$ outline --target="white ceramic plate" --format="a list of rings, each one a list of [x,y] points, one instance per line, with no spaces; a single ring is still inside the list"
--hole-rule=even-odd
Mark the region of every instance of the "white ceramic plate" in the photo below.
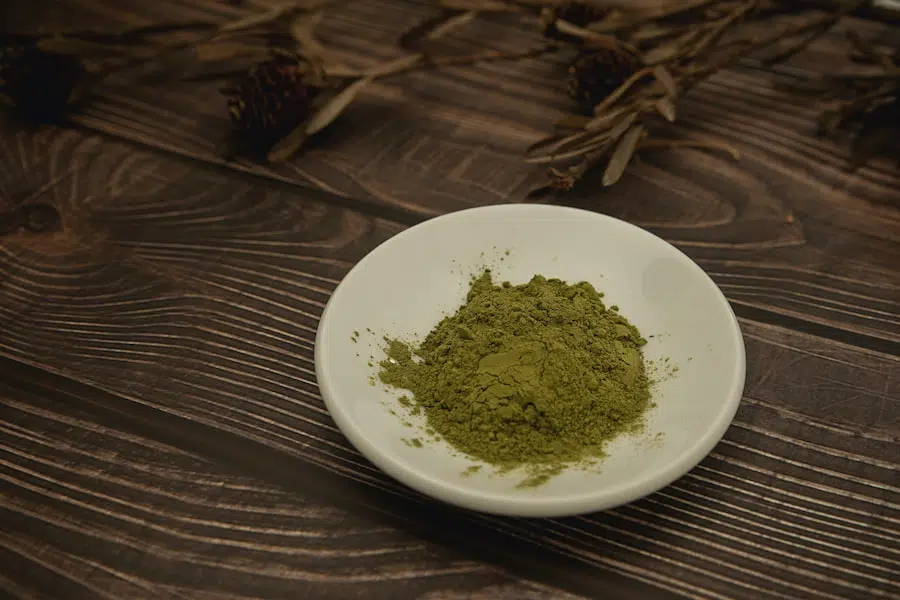
[[[385,472],[416,490],[452,504],[490,513],[523,516],[561,516],[603,510],[632,501],[669,484],[699,463],[723,436],[739,405],[745,378],[745,353],[739,325],[725,297],[699,266],[669,243],[640,228],[600,214],[568,208],[539,205],[501,205],[461,211],[430,220],[390,238],[358,263],[339,285],[325,309],[318,329],[315,360],[319,387],[327,407],[340,429],[360,452]],[[679,372],[653,388],[654,409],[650,411],[645,433],[616,439],[608,447],[609,456],[596,471],[568,470],[538,488],[517,489],[523,474],[496,475],[487,467],[472,475],[462,474],[474,461],[453,451],[444,441],[415,447],[407,441],[421,436],[407,425],[397,398],[402,394],[371,383],[376,370],[370,357],[383,358],[383,335],[423,338],[445,314],[454,312],[463,303],[471,275],[487,265],[493,269],[497,280],[525,283],[536,273],[573,282],[589,281],[650,340],[645,349],[646,360],[668,360]]]

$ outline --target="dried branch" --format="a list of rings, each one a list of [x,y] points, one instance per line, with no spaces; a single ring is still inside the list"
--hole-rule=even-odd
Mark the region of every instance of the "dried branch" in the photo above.
[[[842,132],[849,132],[852,138],[850,161],[851,169],[861,167],[877,156],[893,151],[900,152],[900,45],[893,49],[879,49],[861,37],[858,33],[852,31],[847,34],[851,47],[850,57],[877,69],[877,72],[865,72],[830,74],[782,88],[800,94],[811,94],[825,108],[819,117],[819,134],[830,137]]]
[[[532,146],[525,154],[529,162],[551,164],[580,160],[568,169],[550,168],[551,186],[568,190],[590,169],[596,166],[604,170],[603,185],[611,185],[619,180],[628,163],[639,149],[657,147],[720,148],[711,142],[676,141],[654,142],[645,129],[655,118],[673,122],[677,119],[677,103],[690,88],[741,59],[764,50],[776,49],[764,62],[771,64],[789,58],[831,29],[841,17],[867,4],[868,0],[856,0],[832,3],[824,12],[821,7],[768,0],[688,0],[650,9],[622,7],[602,13],[594,20],[573,27],[545,22],[544,26],[567,34],[564,40],[579,49],[579,58],[573,63],[571,88],[581,103],[587,98],[593,117],[565,133],[552,135]],[[616,68],[624,64],[621,58],[636,51],[641,58],[632,71],[613,86],[597,84],[597,73],[605,73],[604,83],[609,83]],[[855,105],[843,105],[842,120],[861,110]],[[879,80],[893,77],[893,70],[887,69],[870,79]],[[765,23],[767,34],[757,35],[760,23]],[[737,159],[739,153],[728,147],[729,153]],[[567,124],[578,123],[571,117],[566,117]],[[595,45],[598,36],[602,36],[602,46]]]
[[[336,121],[374,81],[415,71],[534,57],[568,48],[576,55],[569,68],[569,87],[583,114],[562,115],[556,132],[526,149],[525,161],[550,167],[551,186],[568,190],[593,167],[603,174],[603,186],[618,182],[637,153],[650,148],[695,148],[726,151],[738,160],[737,150],[713,141],[656,139],[653,122],[677,122],[679,100],[694,86],[745,57],[756,55],[765,66],[789,59],[827,32],[845,15],[870,8],[872,0],[683,0],[649,6],[589,0],[435,0],[442,13],[405,33],[399,41],[405,55],[367,70],[350,69],[336,60],[315,33],[326,8],[348,0],[303,0],[266,7],[263,12],[224,24],[204,22],[166,23],[111,33],[81,31],[49,35],[0,34],[0,101],[47,117],[70,108],[90,85],[114,72],[144,65],[167,66],[169,77],[174,64],[167,57],[186,50],[220,72],[181,78],[187,80],[237,76],[224,91],[236,133],[259,142],[268,161],[287,160],[303,147],[309,138]],[[826,103],[819,123],[826,135],[849,129],[855,133],[853,163],[860,164],[900,140],[900,49],[885,51],[850,32],[850,58],[871,67],[869,71],[805,81],[793,91],[813,96]],[[544,34],[546,43],[511,52],[490,51],[460,56],[430,53],[427,44],[473,23],[484,15],[509,14]]]

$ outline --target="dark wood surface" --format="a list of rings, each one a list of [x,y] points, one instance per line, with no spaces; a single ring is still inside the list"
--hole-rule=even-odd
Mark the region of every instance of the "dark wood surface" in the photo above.
[[[748,354],[748,380],[741,408],[724,440],[700,466],[668,488],[626,507],[580,518],[536,521],[486,517],[437,505],[392,482],[355,452],[336,429],[316,392],[312,342],[319,314],[342,275],[380,241],[430,216],[477,205],[524,201],[544,172],[521,161],[522,149],[543,135],[566,102],[553,59],[413,74],[377,85],[304,155],[279,168],[224,162],[218,146],[228,121],[215,87],[109,82],[67,128],[27,128],[4,117],[0,129],[0,210],[30,200],[53,204],[61,212],[61,228],[44,234],[21,232],[0,238],[0,541],[0,594],[15,598],[343,598],[448,600],[618,598],[867,599],[900,598],[900,180],[892,163],[883,160],[852,174],[844,168],[845,149],[811,135],[815,109],[772,89],[772,82],[836,60],[841,50],[832,37],[774,75],[748,63],[715,77],[684,102],[672,133],[732,144],[742,159],[692,151],[647,153],[618,186],[543,200],[594,209],[641,225],[678,245],[712,275],[740,316]],[[4,27],[117,26],[199,17],[232,18],[255,10],[215,0],[17,2],[3,8]],[[347,63],[364,64],[398,55],[396,37],[434,10],[420,2],[362,0],[334,11],[322,33]],[[512,48],[523,40],[512,26],[461,33],[453,44]]]

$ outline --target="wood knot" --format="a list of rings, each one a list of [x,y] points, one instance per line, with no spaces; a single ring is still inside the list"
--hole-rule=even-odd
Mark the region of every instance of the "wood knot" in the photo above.
[[[5,213],[0,213],[0,235],[9,235],[23,230],[32,233],[42,233],[55,231],[60,228],[61,220],[58,208],[45,203],[30,203],[19,206],[12,210]]]

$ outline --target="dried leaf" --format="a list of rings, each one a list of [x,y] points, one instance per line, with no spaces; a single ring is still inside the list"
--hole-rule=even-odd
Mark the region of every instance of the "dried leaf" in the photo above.
[[[424,39],[433,40],[445,35],[454,29],[473,21],[477,15],[477,11],[468,11],[449,18],[443,23],[436,27],[427,34]]]
[[[296,14],[316,12],[325,8],[329,5],[347,1],[345,0],[310,0],[306,2],[293,2],[275,6],[263,13],[252,15],[242,19],[224,24],[218,30],[223,33],[247,30],[271,23]]]
[[[638,143],[644,131],[644,127],[641,123],[631,127],[621,139],[611,157],[604,172],[602,182],[605,187],[613,185],[620,179],[631,160],[637,148]]]
[[[636,113],[637,112],[634,106],[624,106],[604,113],[591,119],[583,128],[587,131],[600,131],[612,127],[614,122],[624,114],[631,112]]]
[[[653,70],[653,75],[666,91],[667,95],[673,98],[677,96],[678,90],[676,81],[668,69],[661,65],[657,65]]]
[[[356,98],[362,90],[375,80],[373,76],[367,76],[356,81],[347,86],[339,93],[317,111],[308,122],[306,126],[306,135],[312,135],[320,131],[333,122]]]
[[[598,116],[603,114],[610,107],[623,96],[638,82],[645,78],[651,70],[648,66],[639,70],[632,75],[614,91],[610,94],[599,104],[594,107],[594,114]]]
[[[582,131],[562,137],[557,136],[553,136],[542,139],[528,147],[525,152],[525,161],[531,163],[539,161],[545,156],[551,156],[567,146],[588,138],[589,134]]]
[[[589,27],[590,31],[597,33],[610,34],[614,34],[622,30],[629,29],[643,22],[641,19],[637,19],[626,12],[618,11],[607,15],[604,19],[590,24]]]
[[[647,50],[642,57],[645,64],[652,65],[666,62],[683,54],[686,49],[700,36],[705,32],[700,27],[689,29],[674,39],[660,44]]]
[[[412,55],[385,63],[374,68],[365,76],[348,85],[322,105],[318,109],[306,123],[302,133],[293,132],[273,148],[269,154],[269,160],[275,162],[286,159],[300,147],[307,137],[315,134],[331,124],[356,98],[368,85],[380,77],[398,72],[415,64],[421,60],[421,55]]]
[[[435,40],[472,21],[478,16],[478,11],[474,10],[464,11],[454,11],[446,11],[445,13],[433,19],[428,20],[404,34],[400,40],[400,46],[415,49],[420,41],[427,40]]]
[[[392,61],[387,62],[377,66],[367,71],[367,77],[373,78],[378,78],[396,74],[409,69],[424,61],[425,56],[421,54],[414,54],[405,56]]]
[[[560,118],[555,124],[556,128],[563,129],[580,130],[586,127],[592,120],[582,115],[567,114]]]
[[[547,164],[555,162],[559,162],[583,156],[604,148],[610,146],[612,142],[604,136],[592,138],[586,143],[579,146],[552,154],[525,160],[531,164]]]
[[[637,118],[637,113],[630,113],[611,129],[608,135],[608,139],[612,142],[617,141],[631,126]]]
[[[596,150],[585,155],[580,162],[571,166],[564,172],[554,168],[550,168],[551,178],[551,185],[557,189],[569,190],[573,188],[575,184],[587,171],[591,167],[600,160],[608,153],[610,145],[604,145]]]
[[[308,138],[326,127],[339,117],[365,87],[374,81],[374,77],[366,76],[348,85],[321,104],[310,118],[277,143],[269,152],[267,157],[270,162],[281,162],[291,157],[305,142]]]
[[[782,51],[763,60],[763,64],[768,65],[787,60],[826,33],[844,16],[859,8],[871,3],[871,0],[851,0],[847,2],[839,3],[832,14],[824,16],[803,30],[797,33],[797,35],[807,34]],[[789,39],[789,36],[784,36],[784,39]]]
[[[301,148],[309,136],[306,131],[306,124],[304,123],[296,128],[278,142],[267,154],[267,160],[272,163],[285,161]]]
[[[655,65],[668,62],[680,55],[683,49],[682,45],[676,41],[652,48],[642,55],[643,62],[648,65]]]
[[[637,48],[627,40],[618,38],[612,35],[596,32],[561,19],[557,19],[552,22],[553,26],[557,33],[563,34],[561,40],[568,36],[580,39],[584,44],[592,49],[607,49],[620,52],[623,51],[630,53],[636,57],[640,56]]]
[[[649,22],[658,21],[664,18],[686,13],[702,8],[718,0],[688,0],[680,2],[651,2],[644,6],[629,6],[616,15],[612,15],[591,27],[594,31],[611,33],[619,30],[631,28]]]
[[[777,63],[784,62],[795,55],[802,51],[829,29],[832,23],[830,23],[826,26],[823,26],[820,30],[811,32],[798,41],[794,41],[789,44],[784,44],[785,47],[773,54],[762,59],[761,62],[764,66],[771,66]]]
[[[685,0],[681,2],[650,2],[642,6],[638,6],[633,10],[644,20],[658,20],[664,18],[685,14],[690,12],[697,11],[717,2],[717,0]]]
[[[658,112],[669,122],[674,122],[676,118],[676,110],[673,101],[669,98],[660,98],[655,105]]]
[[[299,47],[303,55],[313,60],[324,62],[326,53],[325,49],[315,36],[315,32],[325,12],[322,9],[305,14],[299,15],[293,19],[290,28],[291,35]]]
[[[559,33],[579,38],[588,42],[594,47],[604,47],[613,49],[621,46],[622,42],[611,36],[599,33],[576,25],[561,19],[557,19],[554,23],[554,27]]]
[[[526,150],[526,163],[539,164],[558,161],[592,152],[600,147],[614,143],[637,118],[637,113],[629,113],[608,132],[600,132],[582,131],[562,137],[554,136],[538,141]]]
[[[411,50],[418,50],[420,42],[425,39],[433,32],[449,21],[460,15],[468,14],[468,11],[444,10],[441,14],[421,22],[403,33],[398,41],[399,46]]]

